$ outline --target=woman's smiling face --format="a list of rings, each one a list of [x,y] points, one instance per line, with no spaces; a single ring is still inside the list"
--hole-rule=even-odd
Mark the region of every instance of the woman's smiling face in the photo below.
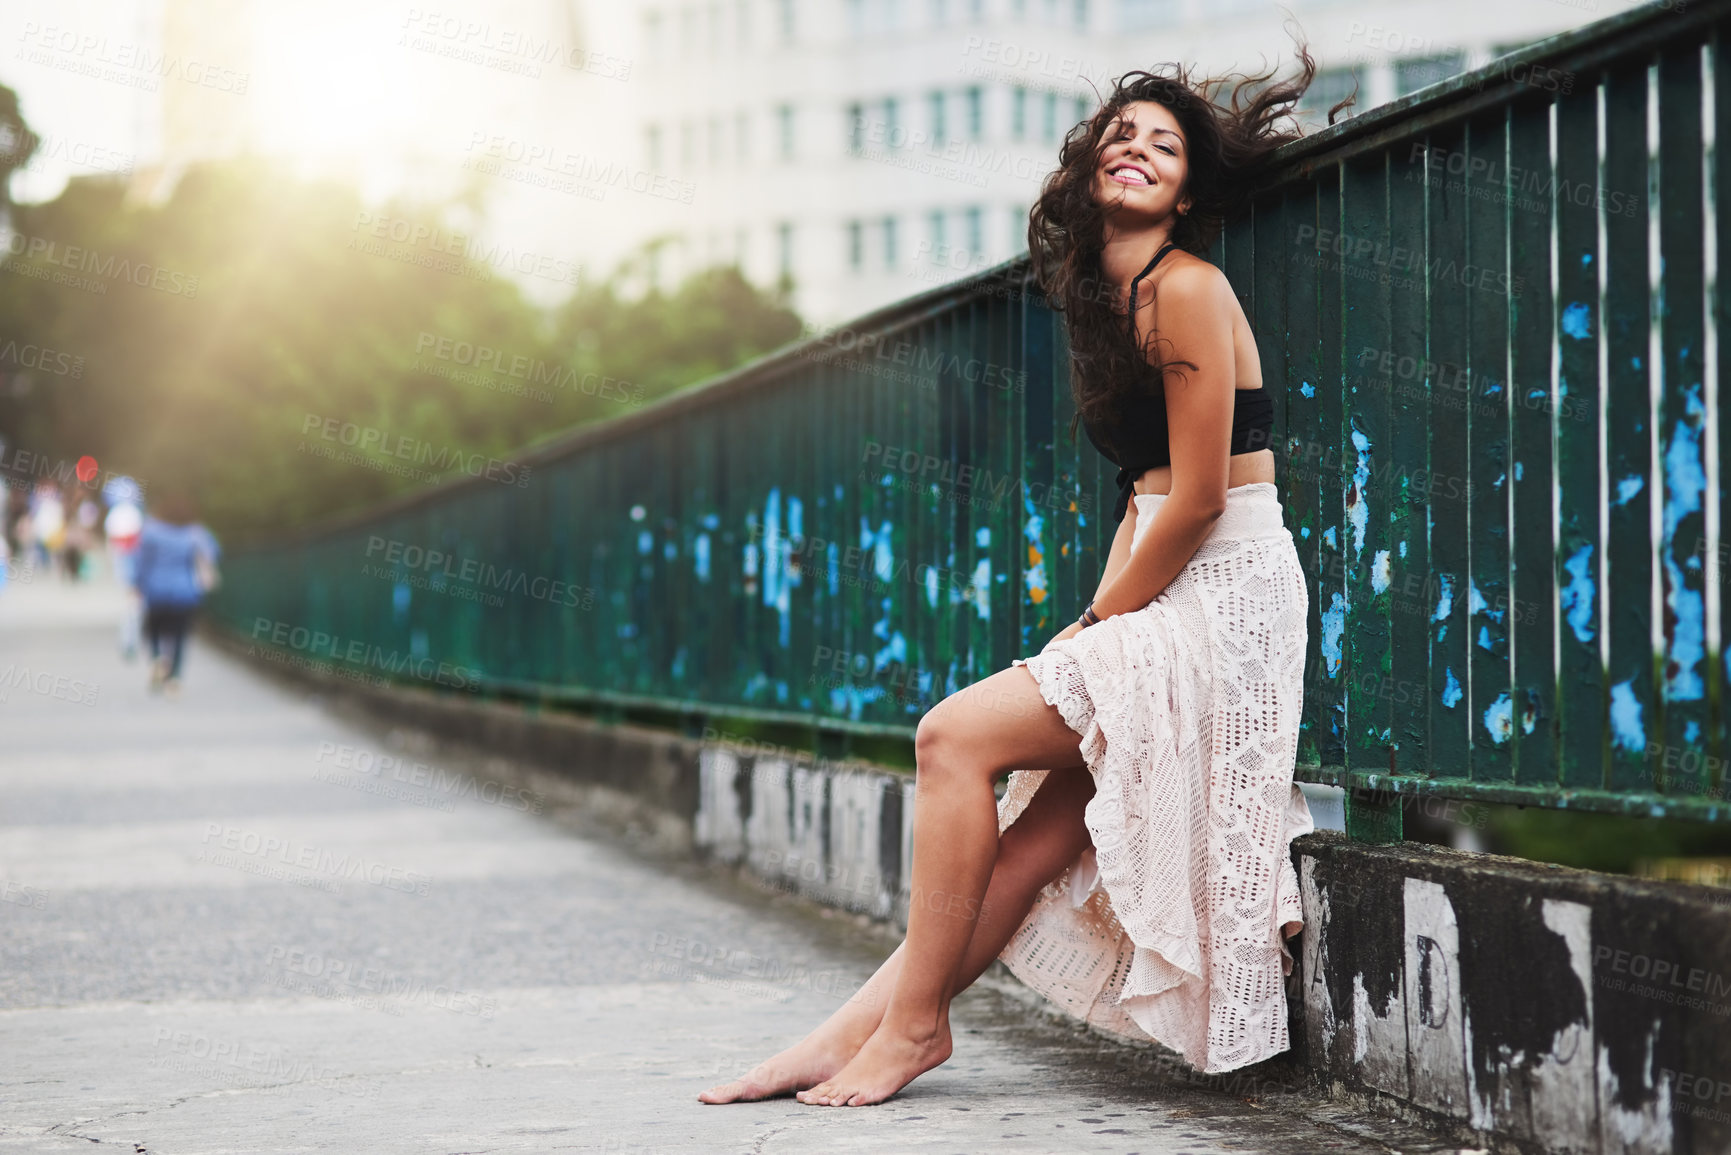
[[[1096,173],[1096,201],[1110,213],[1130,213],[1153,222],[1177,210],[1187,209],[1189,201],[1182,193],[1188,170],[1188,147],[1182,129],[1173,113],[1163,105],[1152,101],[1136,101],[1123,106],[1119,123],[1108,127],[1102,142],[1101,160]]]

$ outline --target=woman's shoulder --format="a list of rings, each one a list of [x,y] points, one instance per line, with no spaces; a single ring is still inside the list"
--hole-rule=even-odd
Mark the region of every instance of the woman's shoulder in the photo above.
[[[1157,287],[1163,302],[1170,302],[1176,298],[1181,302],[1210,303],[1218,299],[1221,292],[1231,297],[1231,286],[1224,273],[1212,263],[1184,250],[1176,250],[1166,263],[1169,265]]]

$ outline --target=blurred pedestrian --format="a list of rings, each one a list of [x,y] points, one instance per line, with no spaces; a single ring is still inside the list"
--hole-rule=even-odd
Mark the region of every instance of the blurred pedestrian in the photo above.
[[[141,508],[132,500],[120,500],[112,504],[104,520],[104,535],[117,578],[126,591],[127,602],[120,626],[120,649],[124,659],[131,662],[137,655],[140,642],[142,604],[134,585],[136,555],[144,519]]]
[[[197,521],[197,506],[189,493],[183,491],[167,493],[141,526],[134,563],[133,583],[144,606],[143,627],[151,657],[150,690],[166,689],[171,695],[179,690],[186,635],[197,610],[207,593],[216,587],[220,549],[212,533]]]

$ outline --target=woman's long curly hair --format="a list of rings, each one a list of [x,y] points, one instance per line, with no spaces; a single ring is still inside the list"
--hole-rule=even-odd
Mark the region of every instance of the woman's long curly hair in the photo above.
[[[1224,225],[1247,207],[1273,150],[1303,134],[1296,124],[1280,125],[1315,77],[1316,65],[1301,41],[1297,46],[1298,75],[1272,84],[1275,71],[1240,76],[1226,104],[1217,99],[1234,75],[1196,80],[1180,63],[1157,66],[1158,71],[1132,71],[1119,78],[1097,112],[1070,130],[1059,153],[1059,168],[1048,176],[1030,213],[1028,236],[1033,274],[1049,306],[1066,316],[1071,348],[1071,386],[1077,409],[1069,430],[1074,438],[1077,420],[1108,426],[1121,398],[1151,389],[1168,368],[1193,362],[1155,360],[1137,338],[1134,321],[1101,271],[1106,213],[1093,196],[1096,174],[1111,131],[1124,119],[1127,104],[1142,101],[1158,102],[1173,114],[1185,137],[1188,166],[1184,190],[1192,205],[1175,220],[1170,240],[1186,251],[1203,257]],[[1350,96],[1329,110],[1329,122],[1354,99]]]

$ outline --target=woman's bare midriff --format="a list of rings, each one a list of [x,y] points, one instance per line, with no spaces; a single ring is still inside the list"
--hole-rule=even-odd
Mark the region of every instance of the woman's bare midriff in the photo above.
[[[1228,489],[1260,482],[1276,483],[1274,452],[1268,448],[1247,453],[1232,455],[1229,459]],[[1171,466],[1159,466],[1146,471],[1135,481],[1134,492],[1138,494],[1168,494],[1171,486]]]

